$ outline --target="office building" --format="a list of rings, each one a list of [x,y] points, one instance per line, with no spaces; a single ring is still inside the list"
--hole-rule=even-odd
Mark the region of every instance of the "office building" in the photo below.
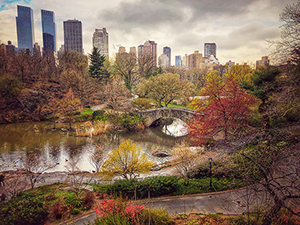
[[[75,19],[76,20],[68,20],[63,22],[64,32],[64,50],[69,51],[76,51],[80,53],[83,53],[83,49],[82,30],[82,25],[81,21],[79,21]]]
[[[171,66],[171,48],[167,46],[165,47],[163,47],[163,54],[164,54],[169,58],[168,65],[166,66]]]
[[[210,55],[213,55],[216,59],[216,44],[214,43],[205,43],[204,46],[204,56],[205,58],[209,58]]]
[[[107,30],[106,32],[106,28],[101,28],[103,29],[95,29],[95,31],[93,35],[93,47],[96,47],[100,50],[100,54],[107,56],[109,56],[109,36]]]
[[[16,18],[17,37],[18,43],[18,48],[21,49],[27,49],[31,50],[35,41],[34,36],[34,29],[33,10],[29,7],[27,7],[18,5],[17,8],[18,15]]]
[[[156,66],[157,64],[157,43],[154,42],[156,41],[151,41],[149,40],[145,42],[144,45],[139,45],[138,48],[138,57],[141,58],[147,55],[151,55],[153,59],[153,66]]]
[[[33,55],[36,57],[40,57],[41,55],[40,45],[37,44],[39,43],[35,43],[33,49]]]
[[[182,67],[182,60],[180,55],[176,56],[175,57],[175,66],[178,67]]]
[[[48,53],[53,54],[55,51],[56,53],[56,32],[55,15],[53,11],[41,10],[42,25],[43,39],[43,54]]]
[[[126,48],[124,46],[120,46],[118,52],[120,54],[125,53],[126,52]]]

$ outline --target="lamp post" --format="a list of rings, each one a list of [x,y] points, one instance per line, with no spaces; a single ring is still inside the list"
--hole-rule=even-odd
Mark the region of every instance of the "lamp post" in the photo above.
[[[212,172],[211,165],[213,161],[214,160],[210,157],[207,159],[209,160],[210,168],[210,188],[212,188]]]

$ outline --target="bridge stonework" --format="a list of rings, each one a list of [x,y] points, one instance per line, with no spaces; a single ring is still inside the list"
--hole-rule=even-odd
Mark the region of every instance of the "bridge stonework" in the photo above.
[[[162,108],[152,109],[148,110],[136,112],[145,118],[145,125],[149,127],[153,122],[163,117],[166,118],[176,118],[180,119],[185,122],[189,122],[187,121],[192,118],[198,114],[193,110],[184,108],[176,107],[166,107]]]

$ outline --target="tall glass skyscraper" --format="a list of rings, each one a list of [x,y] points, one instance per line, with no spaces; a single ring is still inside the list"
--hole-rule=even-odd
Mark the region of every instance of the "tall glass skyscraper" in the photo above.
[[[55,15],[53,11],[41,10],[42,25],[43,37],[43,52],[44,54],[48,52],[52,53],[55,52],[56,52],[56,30],[55,19]]]
[[[35,41],[34,38],[34,27],[33,14],[33,10],[29,7],[22,6],[18,5],[17,7],[18,15],[16,18],[17,34],[18,44],[18,48],[21,49],[32,49]]]

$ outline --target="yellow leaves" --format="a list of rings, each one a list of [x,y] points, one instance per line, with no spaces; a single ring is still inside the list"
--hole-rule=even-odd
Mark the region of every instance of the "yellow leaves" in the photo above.
[[[136,146],[132,141],[127,140],[122,143],[115,149],[113,150],[103,164],[101,172],[103,175],[112,176],[117,175],[121,176],[126,179],[133,179],[141,173],[149,171],[153,167],[153,163],[148,160],[141,150],[141,148]]]

